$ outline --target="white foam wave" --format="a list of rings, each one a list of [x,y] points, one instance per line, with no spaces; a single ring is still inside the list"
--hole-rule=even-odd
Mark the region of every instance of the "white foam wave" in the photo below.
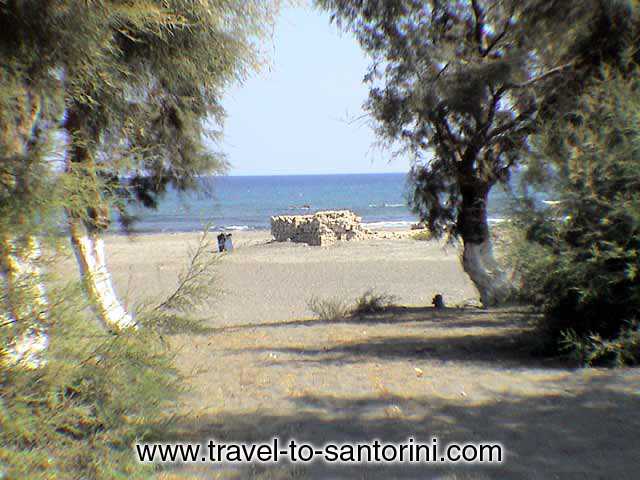
[[[371,208],[402,208],[407,207],[407,205],[402,203],[392,204],[388,203],[384,203],[380,205],[376,204],[369,204],[368,207]]]
[[[412,225],[416,223],[415,221],[380,221],[382,222],[363,223],[363,227],[373,230],[381,228],[408,228],[412,226]]]
[[[245,231],[250,229],[250,227],[246,225],[232,225],[224,227],[224,230],[231,231]]]

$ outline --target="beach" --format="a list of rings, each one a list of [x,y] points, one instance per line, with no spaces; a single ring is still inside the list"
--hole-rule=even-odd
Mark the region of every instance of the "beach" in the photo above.
[[[272,242],[269,231],[250,231],[233,233],[234,253],[222,255],[217,269],[219,294],[206,313],[217,326],[250,323],[266,323],[311,316],[307,303],[312,297],[329,298],[351,301],[368,290],[393,295],[398,303],[404,305],[430,305],[435,293],[443,294],[446,302],[459,303],[476,297],[473,286],[459,266],[457,248],[440,243],[424,242],[411,239],[377,239],[355,242],[341,242],[329,247],[310,247],[305,244]],[[111,236],[107,241],[109,266],[119,293],[126,303],[131,304],[169,292],[175,286],[178,273],[186,266],[190,246],[196,245],[200,234],[179,233],[130,236]],[[212,252],[216,249],[215,234],[211,234]]]
[[[476,297],[475,289],[461,269],[456,248],[436,242],[417,241],[410,238],[340,242],[327,248],[288,243],[273,243],[268,231],[234,232],[234,252],[220,256],[214,295],[200,313],[210,331],[202,335],[178,336],[170,339],[178,350],[176,365],[189,378],[178,441],[268,441],[275,436],[314,443],[381,440],[398,443],[410,436],[427,440],[436,435],[442,443],[491,441],[503,444],[507,459],[502,465],[342,466],[322,464],[237,467],[213,465],[179,465],[163,470],[160,479],[258,478],[262,479],[345,478],[474,478],[634,478],[637,453],[635,440],[640,423],[636,408],[640,390],[640,373],[636,370],[577,369],[575,365],[534,355],[530,313],[518,307],[487,311],[472,307],[457,308]],[[108,260],[117,289],[130,308],[142,301],[170,293],[187,261],[189,246],[196,243],[197,233],[114,236],[107,238]],[[368,289],[394,296],[394,306],[381,313],[331,320],[320,320],[309,310],[308,301],[313,297],[353,302]],[[439,292],[451,308],[441,311],[431,308],[431,299]]]

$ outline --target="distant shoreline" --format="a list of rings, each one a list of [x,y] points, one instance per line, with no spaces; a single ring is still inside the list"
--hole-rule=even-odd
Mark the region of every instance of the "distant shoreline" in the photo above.
[[[161,236],[172,235],[170,236],[180,235],[191,236],[202,233],[203,230],[164,231],[142,230],[132,230],[131,232],[117,231],[108,231],[105,236],[122,237],[130,236],[132,237]],[[234,234],[271,234],[271,228],[257,228],[234,230],[211,228],[208,233],[211,234],[223,232]],[[363,226],[373,231],[388,232],[403,232],[412,230],[410,225],[403,227],[391,226],[371,228],[368,224],[362,223]]]
[[[235,178],[239,177],[243,178],[254,177],[294,177],[335,176],[352,176],[373,175],[377,175],[381,176],[386,175],[402,175],[406,176],[409,172],[369,172],[359,173],[355,172],[347,173],[281,173],[259,174],[233,174],[217,176],[213,176],[213,178],[226,177],[233,177]]]
[[[106,235],[121,236],[125,236],[129,235],[134,236],[161,235],[192,234],[202,233],[203,229],[168,229],[162,230],[142,229],[140,230],[134,229],[130,232],[119,230],[108,231]],[[412,226],[418,224],[418,220],[412,221],[390,221],[368,222],[362,222],[363,227],[372,231],[391,232],[395,231],[400,232],[412,230]],[[217,233],[222,232],[234,234],[235,233],[271,233],[271,228],[267,226],[247,227],[249,226],[223,226],[219,228],[215,226],[209,229],[209,233]],[[508,218],[489,218],[489,226],[493,227],[508,221]]]

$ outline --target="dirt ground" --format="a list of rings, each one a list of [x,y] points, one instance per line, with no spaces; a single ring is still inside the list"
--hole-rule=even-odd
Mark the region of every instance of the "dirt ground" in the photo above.
[[[275,436],[313,443],[369,441],[400,442],[411,436],[424,442],[438,436],[441,445],[451,442],[500,442],[506,449],[503,465],[333,466],[318,462],[311,465],[232,468],[178,465],[161,472],[161,479],[394,479],[635,479],[640,465],[640,369],[584,369],[535,355],[536,336],[531,329],[531,316],[520,307],[488,311],[472,308],[449,308],[440,312],[428,306],[434,293],[443,293],[449,305],[473,297],[473,288],[459,268],[456,251],[443,251],[441,246],[410,240],[371,241],[322,249],[288,244],[268,244],[263,237],[248,235],[237,240],[239,248],[221,262],[219,271],[224,292],[205,312],[211,332],[203,336],[174,338],[179,349],[178,364],[191,381],[180,429],[174,441],[268,441]],[[120,292],[134,292],[138,295],[161,294],[169,290],[189,240],[185,235],[110,241],[110,260]],[[307,305],[309,297],[353,299],[369,288],[395,295],[397,306],[377,314],[333,320],[314,319]],[[151,274],[158,282],[140,283]]]

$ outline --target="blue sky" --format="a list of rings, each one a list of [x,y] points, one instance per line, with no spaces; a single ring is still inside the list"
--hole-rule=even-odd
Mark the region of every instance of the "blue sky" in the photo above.
[[[391,154],[375,147],[375,136],[365,121],[348,122],[364,114],[360,106],[367,97],[368,88],[361,83],[369,62],[352,36],[338,32],[335,26],[329,24],[329,15],[306,6],[286,6],[281,14],[275,29],[269,65],[242,85],[231,90],[225,99],[224,105],[228,115],[221,146],[232,166],[230,175],[254,175],[407,172],[409,161],[395,159],[390,164]]]

